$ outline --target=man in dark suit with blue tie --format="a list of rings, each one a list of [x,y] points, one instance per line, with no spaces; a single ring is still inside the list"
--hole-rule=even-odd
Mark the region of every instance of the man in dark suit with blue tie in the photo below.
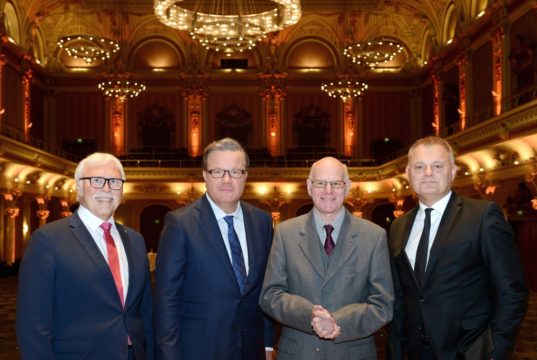
[[[272,221],[269,214],[240,200],[244,190],[249,162],[247,154],[238,142],[227,137],[206,146],[203,157],[203,175],[206,185],[207,193],[186,207],[178,209],[166,215],[157,256],[156,269],[155,316],[158,360],[257,360],[272,356],[272,326],[265,318],[258,304],[261,288],[272,240]]]
[[[80,206],[72,216],[48,224],[33,232],[20,266],[16,326],[18,342],[22,359],[29,360],[75,359],[96,360],[110,359],[137,360],[153,359],[154,348],[152,314],[152,300],[148,260],[144,240],[139,233],[114,221],[113,214],[121,202],[125,175],[120,161],[112,155],[104,153],[94,153],[80,162],[75,172],[77,194]]]
[[[408,155],[407,176],[419,200],[418,206],[393,222],[390,232],[390,246],[395,293],[394,317],[390,330],[390,358],[419,360],[442,359],[497,360],[510,359],[518,331],[527,307],[528,292],[525,286],[519,252],[514,235],[499,206],[492,202],[462,197],[450,189],[457,170],[451,145],[439,137],[428,137],[419,140],[411,146]]]

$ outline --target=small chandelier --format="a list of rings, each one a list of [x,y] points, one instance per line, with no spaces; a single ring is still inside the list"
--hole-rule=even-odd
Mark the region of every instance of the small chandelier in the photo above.
[[[184,31],[188,31],[193,38],[199,40],[201,44],[207,48],[225,52],[229,56],[236,51],[242,52],[246,49],[251,49],[256,43],[264,38],[268,33],[280,30],[297,23],[301,16],[301,9],[300,0],[270,0],[278,5],[275,9],[257,13],[251,0],[213,0],[210,6],[202,8],[203,0],[196,0],[192,10],[185,9],[177,5],[178,0],[154,0],[154,10],[158,19],[167,26]],[[201,12],[207,10],[211,12]]]
[[[357,79],[344,78],[342,79],[327,83],[323,83],[321,86],[321,90],[327,93],[331,97],[337,98],[338,96],[345,103],[349,98],[361,96],[367,90],[368,86],[366,83]]]
[[[90,64],[96,61],[110,59],[113,54],[119,51],[119,43],[116,41],[96,36],[86,35],[80,34],[82,35],[73,35],[61,37],[57,42],[57,45],[66,52],[70,57],[82,59],[85,63]]]
[[[397,42],[390,40],[379,38],[381,39],[373,39],[356,43],[346,46],[343,52],[345,56],[352,60],[352,62],[358,65],[373,68],[377,68],[381,64],[391,61],[400,53],[403,51],[403,46]]]
[[[104,96],[112,98],[116,98],[123,102],[128,98],[133,98],[137,96],[142,92],[146,90],[146,86],[142,83],[133,81],[126,78],[122,76],[116,75],[111,79],[105,80],[98,84],[98,88],[103,92]]]

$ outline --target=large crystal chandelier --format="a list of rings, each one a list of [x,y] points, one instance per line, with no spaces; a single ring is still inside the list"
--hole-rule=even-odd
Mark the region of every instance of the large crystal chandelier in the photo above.
[[[397,55],[403,51],[403,46],[397,42],[387,39],[379,38],[377,39],[372,39],[351,44],[345,47],[343,53],[355,64],[373,69],[379,67],[379,65],[392,61]]]
[[[65,51],[70,56],[74,58],[79,58],[88,64],[92,63],[99,60],[103,61],[111,58],[111,56],[119,50],[119,42],[101,37],[89,35],[80,34],[78,35],[71,35],[62,37],[57,41],[57,45]]]
[[[321,86],[321,90],[327,93],[330,97],[339,98],[345,103],[349,98],[361,96],[367,90],[368,86],[366,83],[356,78],[351,77],[347,77],[341,79],[330,82],[324,83]]]
[[[181,1],[173,0],[154,0],[154,8],[157,18],[167,26],[184,31],[188,31],[193,38],[198,40],[208,49],[213,49],[217,51],[223,51],[229,56],[236,51],[242,51],[246,49],[250,49],[270,32],[277,31],[297,23],[301,16],[301,9],[300,0],[270,0],[278,6],[268,11],[256,12],[254,4],[255,0],[214,0],[208,1],[200,0],[190,1],[194,5],[189,9],[176,5]]]

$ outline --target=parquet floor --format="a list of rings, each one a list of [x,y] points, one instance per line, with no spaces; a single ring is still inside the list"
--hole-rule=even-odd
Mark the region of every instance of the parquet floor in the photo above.
[[[0,277],[0,360],[19,360],[20,358],[17,347],[15,330],[16,297],[17,277]],[[529,308],[517,341],[516,349],[513,360],[537,360],[537,293],[532,293],[530,297]],[[377,337],[379,359],[384,359],[385,331],[380,331]]]

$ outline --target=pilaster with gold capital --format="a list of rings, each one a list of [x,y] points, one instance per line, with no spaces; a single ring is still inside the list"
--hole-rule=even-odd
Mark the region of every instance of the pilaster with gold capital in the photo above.
[[[265,128],[265,136],[266,146],[271,156],[277,156],[281,154],[281,146],[283,137],[282,116],[284,109],[284,100],[287,94],[285,92],[285,80],[288,74],[272,70],[259,74],[262,89],[260,93],[263,103],[263,113]]]
[[[31,116],[31,83],[33,76],[33,71],[30,69],[25,69],[24,74],[22,78],[23,90],[23,123],[24,137],[26,142],[28,142],[30,138],[30,128],[32,127]]]
[[[16,225],[15,218],[19,215],[20,209],[11,205],[5,209],[6,221],[6,232],[4,252],[5,256],[5,261],[8,266],[12,265],[16,260],[16,231],[15,227]]]
[[[121,100],[120,98],[111,98],[108,103],[109,123],[108,127],[110,130],[110,137],[109,137],[111,146],[110,146],[112,154],[119,156],[125,153],[125,118],[126,102]]]

